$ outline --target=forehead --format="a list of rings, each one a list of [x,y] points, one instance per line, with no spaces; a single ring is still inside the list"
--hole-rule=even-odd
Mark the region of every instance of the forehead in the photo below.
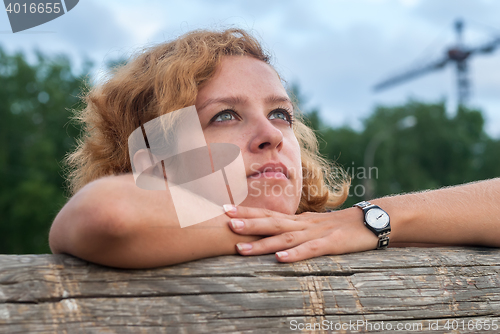
[[[260,97],[265,98],[269,95],[282,95],[286,98],[287,94],[276,71],[268,64],[260,60],[247,56],[227,56],[222,59],[213,77],[200,87],[198,99],[211,98],[215,95],[244,95],[250,98],[255,98]]]

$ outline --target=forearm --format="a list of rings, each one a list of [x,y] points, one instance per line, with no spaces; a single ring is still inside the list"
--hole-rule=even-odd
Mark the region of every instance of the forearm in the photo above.
[[[388,212],[391,218],[391,243],[435,243],[461,245],[471,245],[500,246],[500,207],[498,203],[500,196],[500,179],[496,179],[436,190],[395,196],[377,199],[370,202],[378,205]]]
[[[195,226],[183,228],[170,226],[165,224],[148,224],[137,226],[135,231],[122,238],[108,241],[102,246],[94,248],[91,253],[83,249],[80,257],[93,262],[115,267],[130,268],[150,268],[186,262],[198,259],[223,255],[236,254],[235,246],[238,241],[252,241],[256,239],[252,237],[241,238],[233,234],[227,226],[227,221],[219,217],[206,224],[201,223]]]
[[[55,219],[50,235],[51,249],[56,253],[68,253],[92,262],[116,267],[133,268],[141,268],[163,266],[213,256],[236,253],[235,246],[236,242],[255,240],[255,237],[237,235],[230,230],[227,225],[229,218],[223,215],[202,223],[181,229],[177,220],[173,203],[168,192],[143,190],[135,186],[132,177],[128,175],[99,180],[83,189],[68,202]]]

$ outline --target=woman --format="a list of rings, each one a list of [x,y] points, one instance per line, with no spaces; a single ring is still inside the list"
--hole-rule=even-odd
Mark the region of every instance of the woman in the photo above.
[[[70,180],[74,195],[57,216],[51,229],[49,240],[53,253],[68,253],[93,262],[116,267],[139,268],[168,265],[206,257],[228,254],[256,255],[275,252],[279,261],[290,262],[322,255],[348,253],[386,247],[389,219],[380,229],[364,226],[364,212],[374,207],[354,207],[339,211],[325,212],[327,208],[339,207],[347,196],[348,182],[338,170],[330,170],[327,163],[319,158],[314,134],[302,123],[279,78],[258,42],[244,31],[231,29],[223,32],[200,31],[189,33],[172,42],[160,45],[144,52],[115,73],[112,78],[91,90],[86,98],[87,108],[78,116],[86,127],[86,133],[76,151],[67,160],[73,168]],[[241,206],[224,205],[227,214],[184,228],[179,227],[170,191],[142,190],[134,182],[126,140],[136,128],[159,116],[195,104],[206,143],[231,143],[239,146],[244,162],[249,194]],[[392,224],[391,244],[406,243],[429,243],[498,245],[500,211],[491,199],[499,196],[500,181],[496,180],[430,192],[384,198],[372,201],[387,212]],[[485,215],[486,209],[497,211],[497,215]],[[387,217],[377,214],[374,219],[380,221]],[[327,178],[337,174],[335,181]]]

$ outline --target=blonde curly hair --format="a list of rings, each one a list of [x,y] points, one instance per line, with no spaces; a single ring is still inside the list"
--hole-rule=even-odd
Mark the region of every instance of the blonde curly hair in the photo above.
[[[92,87],[83,97],[86,107],[82,110],[76,111],[75,119],[83,125],[83,133],[75,150],[66,156],[65,163],[68,168],[67,179],[71,194],[75,193],[86,184],[101,177],[132,172],[127,143],[129,135],[137,128],[149,121],[166,113],[195,104],[199,86],[211,78],[222,58],[231,55],[242,55],[255,58],[270,65],[270,58],[256,39],[244,30],[238,29],[229,29],[222,31],[211,31],[201,30],[190,32],[170,42],[157,45],[147,49],[137,55],[126,64],[117,68],[109,78]],[[319,156],[318,144],[315,134],[304,122],[303,118],[299,116],[294,123],[294,132],[300,145],[303,177],[303,186],[301,198],[297,213],[309,211],[320,212],[340,206],[345,200],[348,194],[349,182],[348,178],[341,168]]]

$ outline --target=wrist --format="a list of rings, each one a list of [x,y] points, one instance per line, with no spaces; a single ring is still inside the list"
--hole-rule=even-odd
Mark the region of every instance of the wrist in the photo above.
[[[342,232],[349,236],[340,243],[345,245],[345,249],[343,248],[342,253],[346,253],[372,250],[377,247],[378,237],[364,225],[364,215],[363,211],[356,207],[350,207],[348,208],[331,212],[325,214],[325,220],[333,223],[334,224],[340,224]]]
[[[401,200],[403,196],[398,196],[398,200],[393,197],[388,197],[376,199],[369,201],[373,204],[380,206],[383,210],[387,212],[390,217],[391,227],[391,232],[390,237],[391,243],[408,242],[416,242],[416,240],[412,240],[412,236],[407,233],[411,224],[411,222],[415,220],[415,215],[411,207],[407,206],[405,202]]]

